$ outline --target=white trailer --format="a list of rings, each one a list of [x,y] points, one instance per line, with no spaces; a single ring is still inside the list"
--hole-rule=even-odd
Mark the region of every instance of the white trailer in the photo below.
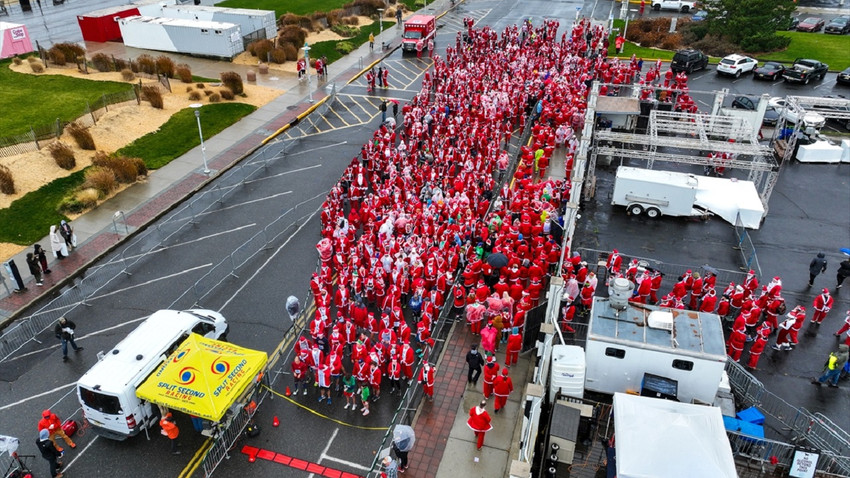
[[[275,11],[252,9],[228,8],[198,5],[186,5],[153,3],[139,8],[140,14],[146,16],[228,23],[239,25],[242,35],[251,37],[251,40],[268,39],[274,39],[277,34]]]
[[[612,198],[612,205],[625,206],[629,215],[645,214],[652,219],[662,215],[675,216],[695,216],[704,217],[714,213],[728,222],[735,224],[739,214],[744,227],[758,229],[765,214],[764,207],[753,182],[740,180],[699,176],[693,174],[620,166],[617,171]]]
[[[230,59],[244,50],[240,27],[232,23],[140,16],[134,16],[117,19],[125,45],[137,48]]]
[[[648,305],[624,303],[621,310],[614,307],[608,298],[594,297],[587,335],[585,389],[610,394],[618,392],[641,393],[647,386],[647,374],[656,381],[659,377],[676,383],[675,398],[683,402],[697,401],[710,404],[714,402],[726,364],[725,342],[720,319],[717,315],[684,310],[664,309]]]

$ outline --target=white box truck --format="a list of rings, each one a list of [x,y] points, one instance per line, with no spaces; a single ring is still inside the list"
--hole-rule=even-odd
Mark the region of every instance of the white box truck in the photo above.
[[[136,388],[193,332],[208,338],[226,340],[228,326],[224,317],[213,310],[193,309],[184,311],[162,310],[155,312],[106,354],[98,354],[99,360],[77,381],[77,394],[85,418],[97,434],[107,438],[122,440],[136,435],[141,431],[158,423],[158,408],[136,396]]]
[[[595,297],[592,306],[585,351],[586,368],[585,389],[610,394],[617,392],[640,393],[646,384],[644,380],[676,382],[676,399],[683,402],[698,401],[713,404],[721,382],[726,362],[725,342],[720,318],[716,315],[692,311],[661,308],[640,304],[625,303],[615,307],[609,298]]]
[[[765,214],[765,209],[754,183],[733,178],[716,178],[685,173],[620,166],[617,170],[612,198],[612,205],[625,206],[628,214],[633,215],[645,214],[650,218],[656,218],[662,215],[707,217],[711,215],[717,215],[728,222],[735,224],[739,214],[744,227],[758,229]]]

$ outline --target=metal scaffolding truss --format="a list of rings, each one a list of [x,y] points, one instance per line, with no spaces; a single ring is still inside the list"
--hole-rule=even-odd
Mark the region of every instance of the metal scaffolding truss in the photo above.
[[[716,160],[707,156],[706,152],[721,152],[732,153],[732,158],[723,161],[723,166],[748,172],[748,180],[755,183],[764,207],[767,212],[769,199],[778,178],[779,168],[769,147],[760,144],[747,120],[741,118],[703,114],[652,110],[650,114],[647,134],[598,130],[593,133],[593,149],[588,170],[590,176],[594,174],[596,159],[599,154],[647,161],[647,169],[652,169],[655,161],[659,161],[702,166],[717,166]],[[735,142],[728,141],[735,138]]]
[[[850,119],[850,99],[800,96],[786,96],[786,105],[780,113],[778,122],[775,128],[773,142],[778,144],[780,135],[785,136],[782,154],[783,161],[792,161],[802,121],[795,122],[789,135],[785,133],[787,121],[786,116],[786,110],[790,107],[797,111],[797,117],[804,117],[807,112],[815,112],[826,118],[837,119]]]

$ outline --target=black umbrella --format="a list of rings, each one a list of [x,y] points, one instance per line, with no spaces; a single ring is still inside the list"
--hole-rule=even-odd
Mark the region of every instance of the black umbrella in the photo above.
[[[508,263],[508,259],[506,255],[502,253],[493,253],[487,256],[486,262],[492,267],[497,269],[505,267]]]

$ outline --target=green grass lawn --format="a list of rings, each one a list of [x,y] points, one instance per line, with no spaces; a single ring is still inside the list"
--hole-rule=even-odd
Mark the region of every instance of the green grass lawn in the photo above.
[[[74,173],[67,177],[57,179],[13,202],[8,208],[0,209],[0,242],[9,242],[22,245],[29,245],[39,240],[47,234],[51,224],[58,224],[61,219],[68,219],[58,211],[61,201],[83,183],[85,170]],[[143,158],[148,169],[157,169],[185,153],[200,143],[194,111],[189,107],[175,114],[157,131],[144,136],[118,151],[118,154]],[[253,105],[241,103],[206,104],[202,109],[201,120],[205,139],[208,139],[256,109]]]
[[[201,143],[193,108],[185,108],[174,115],[156,131],[148,134],[115,152],[119,155],[142,158],[149,169],[158,169]],[[201,124],[205,140],[217,134],[246,115],[256,110],[255,106],[242,103],[218,103],[204,105],[201,109]]]
[[[344,5],[350,3],[352,0],[242,0],[226,0],[215,5],[219,7],[244,8],[266,10],[274,10],[277,18],[286,13],[292,13],[300,15],[309,15],[317,11],[329,11],[340,8]]]
[[[327,56],[329,62],[332,63],[344,56],[340,52],[336,50],[337,40],[332,40],[314,43],[309,46],[311,47],[310,54],[311,58],[318,58],[322,56]],[[355,49],[368,41],[368,37],[370,32],[377,36],[380,31],[379,23],[375,22],[371,24],[360,28],[360,34],[341,41],[351,42]],[[395,22],[387,21],[383,21],[383,28],[385,31],[395,26]],[[380,44],[376,39],[375,48],[377,52],[380,48]]]
[[[786,50],[774,52],[757,54],[752,56],[761,62],[766,61],[777,61],[789,64],[798,58],[809,58],[821,61],[828,64],[831,71],[840,71],[850,66],[850,55],[848,51],[850,47],[850,41],[846,35],[829,35],[787,31],[778,33],[793,39]],[[653,60],[658,58],[671,61],[674,51],[642,47],[627,41],[624,46],[624,51],[618,56],[629,57],[633,54],[645,60]],[[609,40],[609,56],[615,56],[614,39],[616,35],[612,35]],[[614,28],[622,29],[624,24],[623,20],[614,20]],[[711,57],[711,62],[716,63],[720,58]]]
[[[58,118],[64,121],[74,120],[83,114],[87,101],[92,102],[103,95],[132,89],[132,85],[126,83],[93,81],[58,75],[32,75],[14,72],[9,69],[9,60],[0,62],[0,112],[0,136],[16,135],[28,132],[31,126],[39,126],[52,123]]]

